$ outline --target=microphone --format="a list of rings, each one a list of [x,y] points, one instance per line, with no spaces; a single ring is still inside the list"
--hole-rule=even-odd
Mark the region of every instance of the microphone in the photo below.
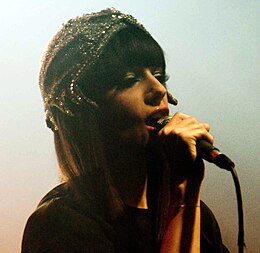
[[[198,155],[199,156],[207,161],[216,165],[221,168],[229,171],[233,169],[235,166],[234,162],[224,154],[220,152],[220,150],[216,147],[209,143],[208,141],[204,140],[198,140],[196,146],[197,151]],[[173,116],[168,116],[158,119],[155,125],[156,130],[160,130],[161,129],[171,120]]]

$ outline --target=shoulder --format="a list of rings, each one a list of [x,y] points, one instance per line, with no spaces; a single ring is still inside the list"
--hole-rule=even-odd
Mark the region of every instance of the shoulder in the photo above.
[[[209,207],[202,201],[201,202],[201,222],[203,227],[206,228],[210,228],[208,227],[212,226],[216,227],[218,230],[218,226],[217,221],[213,213]]]
[[[54,249],[57,248],[57,252],[80,252],[84,249],[91,247],[87,252],[92,252],[91,248],[101,248],[94,252],[110,252],[109,249],[112,248],[111,239],[107,235],[113,234],[113,230],[108,222],[102,217],[98,215],[92,210],[91,206],[87,209],[83,210],[74,198],[66,184],[64,184],[55,188],[46,195],[40,203],[38,207],[28,219],[24,233],[23,240],[23,252],[56,252]]]
[[[225,246],[223,244],[220,229],[217,221],[213,213],[209,207],[203,202],[201,200],[201,243],[202,251],[200,252],[215,252],[219,253],[220,252],[227,253],[229,252]]]

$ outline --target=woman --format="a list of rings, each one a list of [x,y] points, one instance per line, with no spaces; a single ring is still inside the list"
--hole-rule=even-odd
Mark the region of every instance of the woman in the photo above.
[[[22,252],[96,252],[223,252],[223,247],[218,226],[211,212],[200,199],[200,186],[203,179],[204,167],[196,152],[196,141],[201,138],[213,143],[213,138],[209,133],[209,125],[183,113],[176,113],[162,129],[157,128],[156,121],[169,114],[168,102],[177,103],[168,92],[166,86],[165,60],[162,49],[142,25],[133,18],[114,9],[107,9],[100,12],[82,16],[68,21],[52,39],[43,57],[40,75],[40,85],[45,107],[47,125],[53,130],[57,156],[61,172],[63,183],[48,193],[28,220],[23,237]]]

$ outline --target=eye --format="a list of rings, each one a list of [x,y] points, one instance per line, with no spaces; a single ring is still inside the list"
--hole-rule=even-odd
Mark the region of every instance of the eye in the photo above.
[[[165,74],[160,70],[155,70],[153,73],[154,77],[161,83],[165,86],[166,86],[166,82],[169,80],[169,76]]]
[[[127,72],[124,78],[127,79],[132,79],[136,78],[136,74],[133,72]]]
[[[133,86],[134,85],[140,81],[141,81],[141,77],[137,75],[135,74],[137,73],[131,72],[127,72],[122,81],[122,83],[124,87],[124,88]]]

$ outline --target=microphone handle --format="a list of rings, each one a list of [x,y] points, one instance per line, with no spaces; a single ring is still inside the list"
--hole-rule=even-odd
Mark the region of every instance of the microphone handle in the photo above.
[[[224,154],[220,152],[220,150],[211,144],[207,141],[202,139],[197,141],[196,146],[197,152],[200,157],[211,163],[213,163],[219,167],[223,169],[230,171],[233,167],[234,169],[235,165],[233,161]],[[157,131],[161,130],[172,118],[174,116],[168,116],[161,118],[156,122],[155,127]]]

